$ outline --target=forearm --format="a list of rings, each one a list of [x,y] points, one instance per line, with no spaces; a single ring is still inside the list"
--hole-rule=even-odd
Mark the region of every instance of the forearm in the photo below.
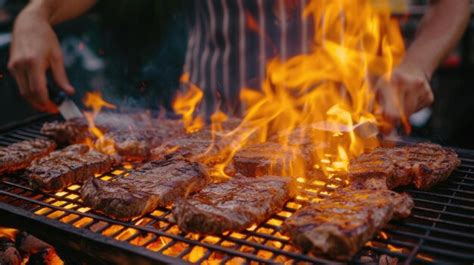
[[[455,46],[461,37],[469,21],[470,13],[470,7],[469,0],[432,0],[431,4],[421,22],[414,41],[408,49],[405,56],[404,63],[416,65],[422,69],[427,77],[431,78],[432,74],[447,55]]]
[[[45,19],[52,25],[54,25],[74,18],[81,15],[85,12],[96,3],[96,0],[31,0],[30,2],[23,11],[21,15],[30,16],[37,16],[41,17]]]

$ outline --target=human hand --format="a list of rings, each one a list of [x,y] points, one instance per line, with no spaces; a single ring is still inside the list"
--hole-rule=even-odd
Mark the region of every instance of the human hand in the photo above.
[[[8,67],[11,73],[14,77],[18,85],[20,93],[35,108],[42,111],[53,112],[58,111],[55,105],[49,98],[47,85],[46,70],[51,69],[53,77],[59,88],[69,94],[74,93],[74,89],[70,84],[65,71],[61,48],[58,40],[48,20],[47,15],[33,8],[26,7],[16,19],[13,31]]]
[[[393,71],[393,72],[389,81],[384,78],[380,78],[375,86],[378,101],[381,105],[384,118],[393,126],[398,126],[400,122],[404,124],[407,131],[409,127],[408,118],[414,113],[432,104],[434,100],[434,96],[428,80],[429,76],[419,67],[414,64],[403,63]]]

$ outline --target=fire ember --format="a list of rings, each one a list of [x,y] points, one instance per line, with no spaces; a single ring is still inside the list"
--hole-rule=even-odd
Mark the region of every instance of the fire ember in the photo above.
[[[0,264],[10,265],[29,264],[61,265],[64,263],[56,253],[55,249],[50,245],[25,232],[21,232],[15,229],[0,227]]]

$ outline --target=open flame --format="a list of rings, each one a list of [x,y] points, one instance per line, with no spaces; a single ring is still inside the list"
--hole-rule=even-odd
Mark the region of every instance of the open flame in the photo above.
[[[311,0],[301,14],[313,23],[315,31],[310,52],[293,57],[285,61],[276,58],[267,63],[267,79],[262,83],[261,92],[248,88],[242,88],[240,98],[246,107],[242,123],[231,132],[226,132],[221,124],[229,118],[223,113],[217,110],[211,117],[212,140],[218,141],[216,135],[223,136],[225,145],[217,155],[223,163],[215,165],[214,171],[222,176],[226,176],[225,170],[238,150],[248,145],[256,143],[277,142],[281,147],[271,160],[279,164],[278,153],[289,153],[293,159],[280,168],[280,174],[294,176],[300,184],[307,182],[307,171],[319,170],[329,177],[340,171],[346,171],[351,158],[360,154],[365,150],[378,146],[377,127],[382,125],[383,120],[379,113],[380,107],[375,100],[375,94],[371,87],[377,77],[389,79],[392,70],[399,62],[404,50],[403,43],[398,25],[390,16],[390,0]],[[204,119],[195,113],[203,95],[202,91],[189,81],[189,76],[186,72],[180,80],[189,89],[179,94],[172,104],[175,112],[181,115],[188,134],[195,132],[204,127]],[[165,236],[153,237],[152,233],[139,235],[138,229],[115,225],[99,233],[121,240],[126,240],[132,237],[131,244],[143,246],[155,252],[165,249],[164,254],[178,256],[182,251],[182,242],[170,246],[172,239]],[[95,126],[94,120],[103,107],[115,109],[115,106],[103,100],[99,92],[87,93],[84,104],[93,110],[85,113],[91,133],[98,139],[89,143],[95,148],[107,153],[113,152],[113,142],[106,138],[101,130]],[[207,249],[195,246],[184,258],[195,263],[206,255]],[[235,247],[231,242],[218,237],[206,236],[203,242],[229,248]],[[63,211],[52,211],[48,206],[35,211],[36,214],[56,218],[63,215]],[[85,216],[72,223],[75,227],[86,228],[93,223],[93,218]],[[312,151],[309,155],[313,169],[308,169],[300,155],[309,146]],[[264,245],[288,251],[290,246],[277,241],[267,240]],[[73,185],[67,189],[76,193],[67,195],[69,200],[76,200],[78,185]],[[266,227],[260,227],[258,233],[274,233],[273,236],[287,240],[280,232],[260,230]],[[222,258],[217,251],[212,254],[207,260],[220,263]],[[99,222],[88,228],[95,232],[100,231],[105,222]],[[168,213],[156,210],[151,215],[165,219]],[[290,201],[287,206],[292,212],[302,205]],[[77,214],[61,218],[62,223],[77,219]],[[248,235],[232,233],[228,236],[241,240]],[[315,186],[324,187],[326,182],[319,180],[311,180]],[[278,227],[282,220],[272,219],[267,223]],[[135,221],[135,225],[148,225],[146,218]],[[291,211],[282,211],[278,215],[282,217],[290,217]],[[174,226],[166,232],[177,234],[181,232]],[[249,247],[244,245],[239,251],[255,252]],[[299,196],[299,200],[312,201],[319,199]],[[91,208],[81,207],[76,211],[89,212]],[[56,198],[66,196],[64,191],[56,194]],[[259,250],[257,255],[265,257],[265,250]],[[52,204],[60,207],[63,202],[59,200]],[[130,170],[133,165],[125,165],[123,169]],[[110,180],[111,176],[102,176],[102,180]],[[111,174],[123,174],[120,169]],[[152,225],[161,226],[161,221]],[[397,251],[396,247],[391,247],[391,251]],[[71,203],[68,207],[78,207]],[[256,230],[255,225],[248,230]],[[249,24],[255,28],[255,22]],[[324,196],[328,192],[319,192]],[[192,234],[196,238],[200,235]]]
[[[97,139],[88,139],[87,144],[101,152],[105,153],[110,155],[115,153],[114,142],[113,140],[105,136],[103,132],[99,128],[95,126],[95,119],[102,109],[104,107],[115,110],[116,106],[103,100],[100,91],[94,92],[88,92],[84,99],[84,105],[87,107],[92,109],[92,112],[85,111],[84,114],[86,118],[89,125],[89,130],[92,135]]]
[[[203,92],[194,84],[190,82],[188,73],[185,73],[181,76],[180,81],[187,89],[183,92],[178,92],[172,106],[175,112],[181,115],[183,123],[187,132],[192,133],[200,130],[204,125],[204,119],[200,116],[195,116],[195,111],[197,106],[201,101],[203,97]]]
[[[378,128],[384,124],[380,106],[376,100],[376,95],[372,87],[378,78],[389,79],[392,71],[399,63],[404,53],[404,44],[397,21],[391,17],[391,9],[394,1],[353,0],[314,0],[308,2],[302,15],[314,24],[314,35],[309,53],[297,55],[285,61],[275,58],[268,63],[266,71],[267,77],[259,92],[249,88],[242,88],[240,97],[246,107],[245,114],[241,124],[233,131],[226,135],[226,145],[218,155],[225,158],[223,163],[215,166],[225,176],[224,169],[238,150],[250,144],[262,142],[276,142],[283,148],[277,153],[288,153],[293,155],[289,162],[279,166],[279,174],[305,177],[308,171],[301,155],[309,144],[313,146],[309,155],[313,169],[322,171],[326,176],[331,177],[337,172],[346,171],[350,159],[378,146]],[[189,77],[185,76],[183,80],[189,84],[187,93],[178,95],[174,105],[177,112],[181,114],[186,125],[193,128],[196,107],[203,94],[196,86],[189,83]],[[281,163],[276,154],[271,159],[277,163]],[[401,1],[395,1],[399,5]]]

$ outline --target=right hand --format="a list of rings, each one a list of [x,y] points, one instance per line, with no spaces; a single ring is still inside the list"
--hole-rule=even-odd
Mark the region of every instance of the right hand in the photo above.
[[[14,26],[8,66],[9,70],[16,80],[21,95],[35,108],[41,111],[53,112],[57,112],[57,108],[53,102],[49,98],[47,85],[46,70],[51,69],[53,77],[59,88],[69,94],[74,93],[74,89],[69,82],[68,78],[65,71],[63,58],[61,48],[57,37],[52,28],[46,16],[33,9],[26,7],[20,14],[16,20]]]
[[[388,82],[385,78],[380,78],[375,87],[377,95],[383,109],[383,114],[386,120],[392,125],[398,126],[401,122],[403,124],[407,133],[411,130],[408,118],[414,113],[432,104],[434,100],[434,96],[429,81],[431,74],[426,74],[420,66],[414,63],[404,62],[395,68]]]

